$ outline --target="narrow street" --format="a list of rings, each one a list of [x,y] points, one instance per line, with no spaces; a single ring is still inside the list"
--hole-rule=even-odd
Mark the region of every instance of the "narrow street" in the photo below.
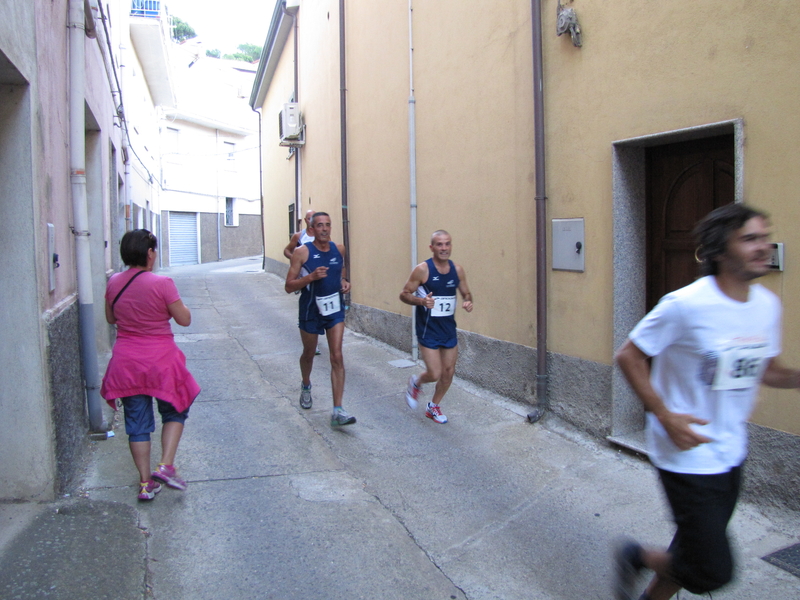
[[[172,328],[203,391],[191,410],[175,465],[190,484],[185,493],[166,488],[150,503],[136,502],[136,475],[120,423],[113,438],[93,444],[93,456],[79,498],[63,499],[57,506],[41,506],[24,532],[3,548],[0,597],[208,599],[343,600],[578,600],[611,599],[610,542],[623,533],[657,545],[668,543],[672,527],[652,469],[643,459],[625,454],[570,428],[551,416],[535,426],[525,421],[526,407],[456,381],[442,405],[451,422],[441,426],[408,409],[403,396],[407,378],[419,367],[401,368],[390,364],[409,356],[348,330],[343,346],[347,372],[344,407],[358,418],[358,424],[336,431],[329,426],[331,403],[327,347],[322,341],[312,377],[314,404],[307,412],[298,407],[300,343],[296,325],[297,296],[285,294],[281,278],[261,272],[258,258],[168,269],[194,316],[190,328]],[[798,597],[800,579],[760,559],[797,541],[797,514],[741,505],[731,526],[739,553],[739,579],[713,599],[778,600]],[[49,568],[57,546],[66,557],[59,568]],[[14,519],[13,506],[0,507],[4,524]],[[73,527],[57,526],[58,519],[74,519]],[[60,535],[46,535],[47,527],[60,527]],[[153,461],[159,456],[156,434]]]

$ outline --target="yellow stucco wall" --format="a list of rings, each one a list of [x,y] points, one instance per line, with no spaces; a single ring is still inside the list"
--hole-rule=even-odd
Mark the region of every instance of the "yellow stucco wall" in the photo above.
[[[306,128],[306,145],[301,150],[302,184],[301,188],[303,212],[309,208],[330,213],[333,227],[332,240],[342,243],[341,210],[341,192],[339,72],[339,35],[338,2],[334,0],[303,0],[299,14],[299,34],[301,42],[299,49],[299,100]]]
[[[292,98],[294,73],[293,46],[293,35],[290,33],[286,51],[282,55],[262,108],[261,137],[261,147],[263,166],[262,180],[264,203],[264,212],[265,256],[288,263],[282,253],[290,238],[289,231],[288,206],[294,202],[295,158],[289,159],[289,148],[279,146],[279,116],[284,104]]]
[[[800,282],[792,251],[800,245],[796,196],[800,175],[792,166],[800,143],[800,121],[795,110],[800,84],[793,62],[800,45],[800,4],[780,1],[768,12],[759,4],[741,0],[721,3],[573,0],[583,31],[583,48],[573,48],[568,36],[555,35],[557,0],[542,1],[545,84],[548,262],[550,266],[550,223],[553,218],[585,218],[585,272],[548,271],[549,350],[553,352],[610,366],[613,353],[613,142],[740,118],[743,124],[742,162],[744,198],[774,215],[775,239],[787,244],[786,272],[767,276],[763,282],[781,296],[785,306],[784,348],[786,363],[800,365]],[[429,232],[443,227],[453,234],[453,259],[465,267],[475,299],[475,312],[458,314],[459,328],[530,347],[536,344],[533,92],[530,3],[517,0],[440,1],[415,3],[413,21],[417,159],[418,261],[428,258]],[[349,202],[352,297],[356,303],[407,316],[411,311],[396,298],[411,268],[408,133],[409,63],[408,4],[350,0],[346,1]],[[300,49],[300,104],[307,127],[307,145],[301,150],[303,205],[327,211],[334,217],[334,239],[341,239],[339,135],[338,1],[303,0],[299,13]],[[796,392],[765,391],[755,422],[800,434]],[[275,173],[265,172],[267,255],[280,260],[282,245],[270,243],[270,197],[282,197],[278,229],[285,233],[286,190],[293,190],[293,163],[285,160]],[[288,99],[292,42],[290,38],[281,60],[279,93],[271,86],[267,103]],[[265,135],[277,140],[277,131],[266,133],[276,109],[265,116]]]
[[[776,240],[787,243],[787,271],[766,277],[763,282],[781,296],[785,307],[784,350],[787,362],[800,365],[798,279],[791,249],[798,247],[798,204],[796,200],[800,174],[793,166],[800,144],[800,122],[796,110],[800,81],[792,63],[800,48],[797,35],[800,24],[800,5],[781,1],[770,11],[780,24],[766,14],[763,5],[743,1],[718,3],[628,1],[604,3],[576,0],[570,5],[577,10],[583,32],[583,48],[574,48],[566,35],[559,38],[551,34],[557,0],[547,0],[542,7],[546,22],[544,40],[549,217],[584,217],[586,221],[586,272],[582,274],[550,272],[550,348],[554,351],[610,364],[612,352],[612,141],[743,118],[744,126],[743,169],[744,199],[772,213]],[[765,391],[755,422],[800,434],[800,419],[796,392]]]
[[[416,104],[418,263],[430,257],[429,236],[436,229],[447,229],[453,236],[453,259],[464,266],[475,300],[475,312],[457,314],[459,328],[531,346],[535,339],[535,315],[533,253],[532,98],[529,8],[517,1],[473,2],[468,8],[456,0],[416,4],[414,8],[414,91]],[[348,103],[353,260],[354,274],[366,277],[354,285],[353,298],[356,302],[410,316],[410,308],[399,301],[398,294],[411,270],[411,225],[409,169],[409,50],[408,5],[350,0],[348,10]],[[375,23],[395,24],[391,27],[374,27]]]

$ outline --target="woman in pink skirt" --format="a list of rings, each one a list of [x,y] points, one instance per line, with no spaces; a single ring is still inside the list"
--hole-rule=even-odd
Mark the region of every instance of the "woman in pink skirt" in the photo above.
[[[172,279],[151,273],[156,260],[157,238],[144,228],[126,232],[121,241],[120,250],[122,261],[130,268],[123,272],[112,275],[107,285],[105,309],[107,321],[117,326],[117,337],[109,364],[102,383],[101,395],[116,409],[115,399],[120,398],[124,407],[126,431],[132,456],[140,476],[139,500],[152,500],[161,489],[161,484],[180,490],[186,489],[187,483],[178,476],[173,464],[190,406],[201,389],[187,369],[185,356],[175,343],[170,325],[170,319],[185,327],[191,324],[191,311],[183,303]],[[151,433],[156,431],[152,398],[156,399],[162,422],[161,461],[155,471],[150,471]]]

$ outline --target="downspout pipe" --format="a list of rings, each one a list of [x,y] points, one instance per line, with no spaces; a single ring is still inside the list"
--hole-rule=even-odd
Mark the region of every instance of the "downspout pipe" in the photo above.
[[[70,118],[69,141],[70,175],[73,209],[73,231],[75,243],[82,365],[87,397],[87,409],[92,432],[102,432],[108,429],[102,410],[103,401],[99,393],[100,381],[96,347],[89,225],[86,185],[85,144],[85,37],[84,0],[69,0],[69,112]]]
[[[536,247],[537,364],[536,387],[536,406],[528,416],[529,422],[534,423],[541,419],[549,408],[547,362],[547,267],[546,244],[546,210],[545,147],[542,42],[541,0],[532,0],[532,39],[534,94],[534,132]]]
[[[295,216],[293,225],[293,229],[300,218],[301,228],[305,228],[306,224],[302,218],[303,213],[302,200],[302,156],[301,147],[294,148],[295,169]],[[296,14],[291,14],[287,11],[284,5],[283,9],[286,16],[292,18],[293,36],[293,101],[299,104],[299,49],[298,26]]]
[[[341,148],[341,190],[343,242],[346,248],[345,267],[348,279],[352,280],[352,274],[350,270],[350,262],[351,250],[349,240],[348,178],[347,163],[347,122],[346,99],[345,25],[345,0],[339,0],[339,25],[340,79],[340,126]]]
[[[416,267],[418,259],[417,252],[418,239],[417,220],[417,185],[416,162],[416,139],[415,100],[413,60],[413,0],[409,0],[409,97],[408,102],[409,106],[408,117],[409,153],[409,182],[411,265],[412,270]],[[411,333],[412,345],[411,352],[412,360],[417,361],[419,356],[419,351],[415,325],[416,306],[412,306]]]
[[[219,167],[216,168],[216,188],[217,196],[216,200],[218,213],[217,218],[217,250],[218,254],[217,261],[222,261],[221,252],[221,222],[223,210],[226,210],[226,206],[221,208],[221,199],[219,189]],[[219,144],[219,130],[215,129],[215,152],[217,157],[221,156]]]
[[[265,205],[264,201],[263,184],[263,166],[262,115],[260,110],[250,107],[256,113],[258,120],[258,135],[259,189],[261,224],[262,254],[262,270],[266,271],[266,240],[264,224]]]

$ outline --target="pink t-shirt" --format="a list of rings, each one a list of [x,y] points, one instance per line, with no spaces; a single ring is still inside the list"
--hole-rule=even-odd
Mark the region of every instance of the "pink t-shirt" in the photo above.
[[[142,394],[147,395],[169,402],[180,412],[189,407],[200,392],[200,387],[187,369],[185,356],[175,343],[170,324],[170,315],[167,306],[181,299],[171,278],[143,271],[124,291],[113,308],[117,329],[117,337],[101,388],[101,395],[115,408],[114,399]],[[141,269],[135,267],[111,277],[107,286],[106,300],[110,306],[119,292]]]
[[[171,317],[167,306],[181,299],[173,279],[149,272],[144,272],[136,278],[120,296],[113,310],[116,319],[118,337],[135,336],[166,335],[173,336],[169,321]],[[107,285],[106,300],[110,306],[119,291],[141,270],[134,267],[123,272],[112,275]]]

